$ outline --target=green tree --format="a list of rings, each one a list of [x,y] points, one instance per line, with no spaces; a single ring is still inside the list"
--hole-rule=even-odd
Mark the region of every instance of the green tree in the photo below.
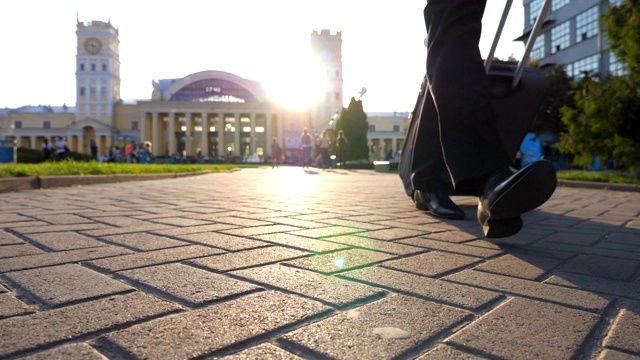
[[[339,130],[343,130],[345,137],[349,144],[346,156],[347,160],[368,160],[369,153],[367,135],[368,127],[367,116],[363,109],[362,100],[356,100],[353,96],[347,108],[343,108],[337,121],[336,126],[336,135]]]
[[[574,165],[587,166],[591,163],[593,156],[599,156],[605,161],[615,161],[619,166],[633,170],[640,170],[640,90],[638,79],[640,79],[640,0],[624,0],[618,7],[610,7],[603,17],[606,35],[611,45],[610,48],[625,67],[627,75],[623,77],[613,77],[587,76],[577,86],[573,93],[575,106],[564,106],[561,111],[563,123],[568,127],[561,137],[559,149],[574,155]]]
[[[562,134],[559,149],[574,155],[574,164],[585,167],[590,164],[594,156],[600,156],[603,161],[616,161],[619,166],[633,170],[638,168],[640,161],[640,97],[637,87],[626,78],[622,77],[609,77],[601,79],[585,78],[582,82],[581,88],[575,92],[575,107],[562,107],[562,120],[567,127],[566,133]]]
[[[610,44],[611,49],[619,60],[626,66],[626,69],[631,78],[637,80],[640,75],[640,0],[625,0],[618,6],[613,6],[609,8],[603,18],[606,29],[606,34]]]

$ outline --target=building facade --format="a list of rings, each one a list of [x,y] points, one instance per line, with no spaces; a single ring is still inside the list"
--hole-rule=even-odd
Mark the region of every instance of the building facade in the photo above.
[[[547,66],[560,65],[564,67],[568,75],[576,79],[591,73],[622,75],[623,68],[609,48],[601,18],[610,6],[620,5],[621,0],[552,0],[551,7],[545,19],[541,32],[532,49],[531,58],[537,60],[540,66]],[[524,22],[525,26],[523,36],[518,40],[526,40],[534,25],[544,0],[523,0],[525,15]]]
[[[151,142],[153,155],[161,157],[178,155],[191,156],[226,157],[238,161],[260,158],[270,155],[271,137],[277,137],[286,151],[295,155],[303,128],[309,128],[314,136],[331,127],[343,105],[342,42],[341,32],[333,33],[328,30],[312,31],[310,39],[311,50],[325,70],[326,96],[314,106],[305,110],[290,110],[272,102],[261,84],[224,71],[210,70],[198,72],[181,78],[152,81],[151,98],[142,100],[122,100],[120,94],[119,32],[110,22],[94,21],[85,23],[77,21],[76,84],[76,106],[25,106],[13,109],[0,109],[0,140],[16,140],[18,147],[41,149],[45,138],[52,144],[58,136],[66,139],[70,150],[86,154],[90,154],[90,142],[95,140],[100,155],[104,155],[111,147],[122,147],[131,142]],[[376,149],[374,159],[380,158],[380,149],[397,151],[399,139],[403,137],[406,124],[399,126],[400,115],[386,116],[375,114],[368,117],[373,130],[369,132],[372,149]]]
[[[409,120],[409,112],[371,112],[366,114],[369,128],[367,135],[369,143],[370,160],[374,161],[379,160],[387,160],[398,161],[400,152],[404,143],[406,130]]]

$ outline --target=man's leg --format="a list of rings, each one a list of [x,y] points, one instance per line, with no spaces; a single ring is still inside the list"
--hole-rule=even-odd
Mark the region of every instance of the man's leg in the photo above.
[[[488,95],[488,83],[478,45],[481,33],[481,20],[487,0],[428,0],[424,13],[427,30],[427,70],[428,88],[437,116],[426,116],[428,120],[436,117],[443,159],[454,186],[464,182],[470,183],[477,188],[479,198],[478,219],[488,237],[500,237],[513,235],[519,231],[522,225],[520,214],[538,207],[548,199],[556,188],[555,170],[543,161],[516,172],[509,168],[512,160],[505,150],[496,127],[496,118]],[[425,129],[436,127],[432,124]]]
[[[478,46],[482,27],[481,21],[487,0],[429,0],[424,10],[425,24],[427,28],[427,74],[429,90],[436,110],[443,157],[454,185],[462,181],[479,178],[490,172],[509,165],[512,161],[504,149],[496,128],[496,120],[488,93],[488,81]]]

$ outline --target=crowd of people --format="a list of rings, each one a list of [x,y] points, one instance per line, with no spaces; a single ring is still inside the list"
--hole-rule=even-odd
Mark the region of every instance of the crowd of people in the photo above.
[[[313,139],[309,133],[308,129],[304,127],[300,140],[300,146],[301,156],[300,163],[304,170],[307,170],[311,167],[326,169],[332,167],[330,153],[333,142],[328,133],[324,131],[318,136]],[[349,145],[343,131],[339,130],[335,139],[335,151],[336,165],[345,166],[347,150]]]
[[[134,141],[132,141],[123,147],[117,146],[110,147],[106,154],[99,158],[99,162],[128,163],[149,163],[154,162],[155,158],[152,152],[152,144],[148,141],[139,144]]]
[[[102,162],[125,163],[147,163],[154,162],[155,158],[152,152],[152,144],[148,141],[139,144],[134,141],[132,141],[125,146],[113,146],[108,149],[104,155],[98,156],[98,147],[94,139],[90,139],[89,144],[91,160]],[[58,161],[66,159],[71,152],[64,137],[57,137],[53,143],[45,138],[42,144],[42,151],[44,160],[47,161],[53,160]]]

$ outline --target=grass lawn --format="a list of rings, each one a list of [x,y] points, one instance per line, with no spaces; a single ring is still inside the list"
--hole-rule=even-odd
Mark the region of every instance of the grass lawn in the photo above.
[[[213,172],[226,171],[237,168],[253,168],[266,165],[264,164],[133,164],[63,161],[61,162],[48,162],[37,164],[0,164],[0,178],[15,177],[39,177],[63,175],[97,175],[130,174],[175,173],[195,172],[205,170]],[[559,171],[556,176],[560,179],[611,183],[640,184],[640,176],[618,171],[592,171],[571,170],[567,171]]]
[[[192,172],[207,170],[214,172],[226,171],[237,168],[248,168],[261,166],[261,164],[133,164],[111,163],[63,161],[61,162],[48,162],[37,164],[0,164],[0,178],[13,177],[39,177],[63,175],[102,175],[125,174],[179,173]]]
[[[623,184],[640,184],[640,176],[625,172],[617,171],[592,171],[570,170],[565,171],[558,171],[557,175],[558,179],[588,181],[599,182]]]

